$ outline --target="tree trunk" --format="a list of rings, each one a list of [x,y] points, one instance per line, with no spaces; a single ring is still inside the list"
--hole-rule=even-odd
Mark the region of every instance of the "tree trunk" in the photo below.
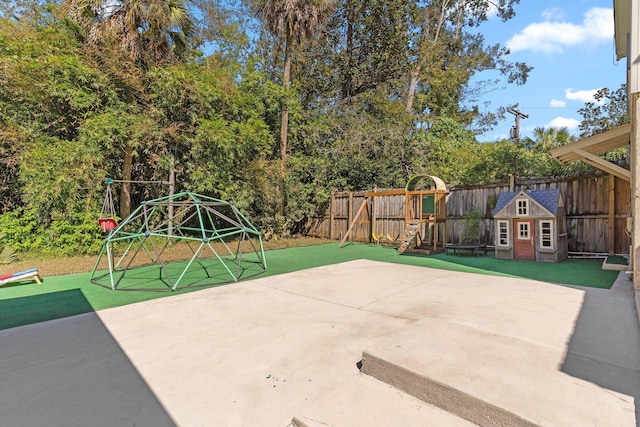
[[[124,158],[122,183],[120,197],[120,218],[127,218],[131,212],[131,201],[130,192],[132,173],[133,147],[128,143],[127,143],[124,150]]]
[[[289,118],[288,105],[288,98],[286,96],[284,102],[282,104],[281,119],[280,142],[280,157],[283,162],[286,160],[287,150],[288,116]],[[288,96],[288,90],[290,87],[291,59],[291,47],[292,37],[288,35],[285,44],[285,60],[283,78],[283,86],[285,89],[285,95]]]
[[[419,81],[419,72],[421,71],[417,68],[411,72],[410,77],[410,84],[408,90],[406,101],[405,109],[407,113],[411,113],[412,111],[417,85]]]
[[[283,76],[283,86],[285,90],[285,98],[282,104],[280,138],[280,157],[281,161],[279,185],[280,200],[279,213],[280,215],[284,216],[286,205],[286,195],[285,184],[287,149],[288,135],[288,123],[289,119],[288,102],[288,90],[290,86],[291,60],[292,61],[291,45],[293,41],[293,37],[288,34],[285,43],[285,60]]]
[[[342,90],[342,99],[347,99],[352,95],[353,89],[353,83],[352,78],[353,74],[352,69],[353,41],[353,16],[354,14],[352,1],[348,0],[346,4],[347,18],[346,47],[346,65],[344,70],[345,72]]]

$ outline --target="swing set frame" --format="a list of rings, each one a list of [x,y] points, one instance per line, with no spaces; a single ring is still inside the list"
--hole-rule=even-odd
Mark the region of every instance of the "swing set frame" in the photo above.
[[[118,223],[111,184],[118,183],[151,184],[162,184],[171,186],[171,182],[167,181],[130,180],[118,180],[107,177],[104,182],[106,186],[104,199],[100,217],[98,218],[98,222],[102,230],[106,233],[116,228]]]
[[[369,224],[370,241],[377,244],[385,242],[399,245],[404,253],[408,247],[422,246],[423,240],[430,242],[429,253],[435,253],[444,250],[446,231],[446,199],[447,191],[445,183],[439,178],[434,176],[421,174],[411,178],[404,189],[376,190],[364,194],[364,199],[352,222],[340,243],[339,247],[343,246],[349,237],[355,225]],[[381,197],[404,195],[404,212],[400,212],[400,215],[391,215],[392,208],[389,204],[383,205],[382,226],[382,232],[375,234],[378,230],[378,209]],[[393,238],[389,230],[391,219],[396,220],[404,220],[404,232]],[[424,182],[429,182],[428,187],[423,187]]]

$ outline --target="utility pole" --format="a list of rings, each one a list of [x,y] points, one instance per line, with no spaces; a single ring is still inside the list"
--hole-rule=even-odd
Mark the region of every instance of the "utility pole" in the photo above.
[[[511,133],[510,137],[514,142],[518,142],[520,139],[520,118],[525,119],[529,117],[528,115],[524,114],[512,107],[508,107],[507,112],[515,116],[515,126],[511,129]]]

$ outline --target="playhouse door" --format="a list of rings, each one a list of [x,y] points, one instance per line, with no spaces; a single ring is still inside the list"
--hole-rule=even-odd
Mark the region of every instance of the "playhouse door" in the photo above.
[[[534,231],[534,219],[514,219],[514,258],[524,260],[535,260]]]

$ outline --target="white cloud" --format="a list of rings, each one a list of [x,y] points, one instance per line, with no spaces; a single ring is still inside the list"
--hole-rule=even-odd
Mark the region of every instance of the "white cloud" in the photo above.
[[[536,128],[536,126],[534,125],[530,126],[525,126],[521,128],[522,133],[527,134],[527,133],[529,134],[533,132]]]
[[[550,106],[554,108],[562,108],[566,106],[566,101],[560,100],[552,99],[550,103]]]
[[[594,94],[600,89],[580,90],[575,91],[571,88],[567,88],[569,89],[565,89],[565,95],[566,99],[571,100],[580,101],[584,103],[589,102],[595,102]]]
[[[569,131],[576,130],[580,124],[579,120],[571,118],[560,117],[556,117],[548,123],[545,127],[562,128],[566,127]]]
[[[555,7],[557,8],[550,8],[546,9],[542,12],[541,17],[546,21],[556,20],[560,20],[564,19],[565,15],[564,11],[560,8]]]
[[[564,21],[558,10],[554,9],[548,9],[543,12],[542,18],[548,20],[530,24],[523,30],[512,37],[505,45],[513,52],[528,50],[547,54],[562,53],[564,48],[582,45],[597,45],[603,43],[611,43],[614,36],[613,8],[593,8],[585,12],[583,22],[576,24]]]

